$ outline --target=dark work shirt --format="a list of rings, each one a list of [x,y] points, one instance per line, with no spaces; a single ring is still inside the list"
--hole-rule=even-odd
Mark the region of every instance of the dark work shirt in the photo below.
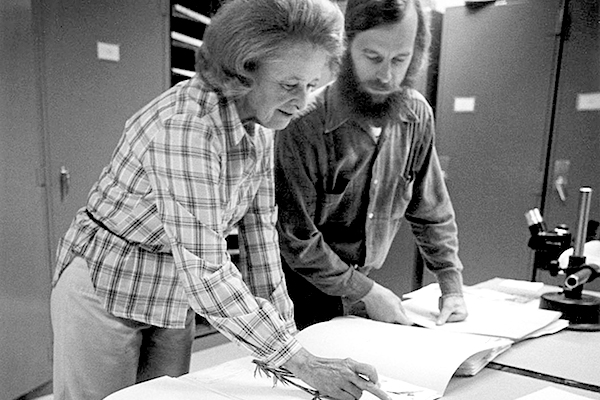
[[[282,256],[289,266],[327,294],[357,301],[368,293],[374,282],[367,276],[371,270],[380,268],[384,262],[403,217],[408,221],[425,260],[425,265],[436,275],[443,294],[462,293],[462,265],[458,257],[457,230],[453,208],[445,185],[434,142],[434,122],[431,108],[421,94],[412,90],[405,110],[397,122],[384,126],[377,140],[368,124],[354,117],[339,99],[335,83],[318,92],[304,112],[285,129],[276,134],[276,193],[279,210],[278,227]]]

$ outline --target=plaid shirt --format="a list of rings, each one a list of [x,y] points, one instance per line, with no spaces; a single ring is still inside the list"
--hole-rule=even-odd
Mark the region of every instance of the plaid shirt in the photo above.
[[[75,255],[87,260],[96,293],[108,312],[114,315],[161,327],[182,328],[190,306],[230,339],[240,343],[267,362],[280,366],[301,348],[294,336],[293,310],[281,268],[275,223],[277,214],[274,198],[273,165],[273,132],[258,125],[245,128],[240,121],[234,103],[210,90],[198,76],[169,89],[127,121],[124,133],[109,163],[90,192],[87,205],[78,212],[69,229],[59,242],[53,286]],[[231,262],[225,238],[235,228],[239,229],[240,261],[238,268]]]

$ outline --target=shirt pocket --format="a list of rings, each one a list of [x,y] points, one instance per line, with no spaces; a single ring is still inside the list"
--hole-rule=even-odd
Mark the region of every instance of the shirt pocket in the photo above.
[[[398,219],[403,217],[409,204],[412,200],[414,188],[414,174],[405,174],[399,177],[398,181],[394,195],[394,200],[392,204],[392,210],[391,215],[393,219]]]
[[[392,213],[392,217],[397,218],[403,217],[408,206],[413,197],[415,178],[416,174],[415,165],[417,158],[417,147],[413,143],[408,149],[408,154],[401,176],[399,177],[394,198],[394,203]]]

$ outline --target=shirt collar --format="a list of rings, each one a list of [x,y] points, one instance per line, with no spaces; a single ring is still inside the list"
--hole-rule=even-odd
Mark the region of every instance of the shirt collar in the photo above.
[[[353,115],[351,111],[345,103],[341,100],[339,84],[337,80],[325,88],[323,94],[325,98],[325,111],[326,115],[325,126],[325,133],[328,133],[338,128],[350,120],[354,120],[361,126],[367,130],[368,125],[365,120],[359,118]],[[410,108],[410,102],[408,102],[401,112],[400,119],[404,122],[418,122],[419,119],[415,112]]]
[[[212,103],[217,106],[213,110],[211,117],[218,128],[223,131],[223,134],[232,139],[233,144],[237,145],[248,133],[241,122],[234,99],[225,96],[217,89],[203,80],[197,73],[193,79],[200,90],[208,95],[208,103]],[[255,131],[251,129],[251,134]]]
[[[247,131],[240,119],[234,100],[221,95],[219,95],[219,107],[222,120],[228,122],[223,124],[226,135],[232,138],[234,144],[237,144],[248,134],[253,137],[254,129]]]

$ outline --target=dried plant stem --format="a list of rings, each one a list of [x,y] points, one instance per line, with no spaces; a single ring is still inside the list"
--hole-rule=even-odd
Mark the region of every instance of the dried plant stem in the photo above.
[[[290,371],[283,367],[275,368],[277,367],[272,367],[258,360],[253,360],[253,363],[257,365],[254,373],[255,377],[257,374],[260,376],[264,375],[269,378],[272,378],[274,387],[280,382],[285,385],[292,385],[308,393],[313,396],[312,400],[322,400],[322,398],[317,390],[309,388],[297,383],[290,379],[295,377]]]

